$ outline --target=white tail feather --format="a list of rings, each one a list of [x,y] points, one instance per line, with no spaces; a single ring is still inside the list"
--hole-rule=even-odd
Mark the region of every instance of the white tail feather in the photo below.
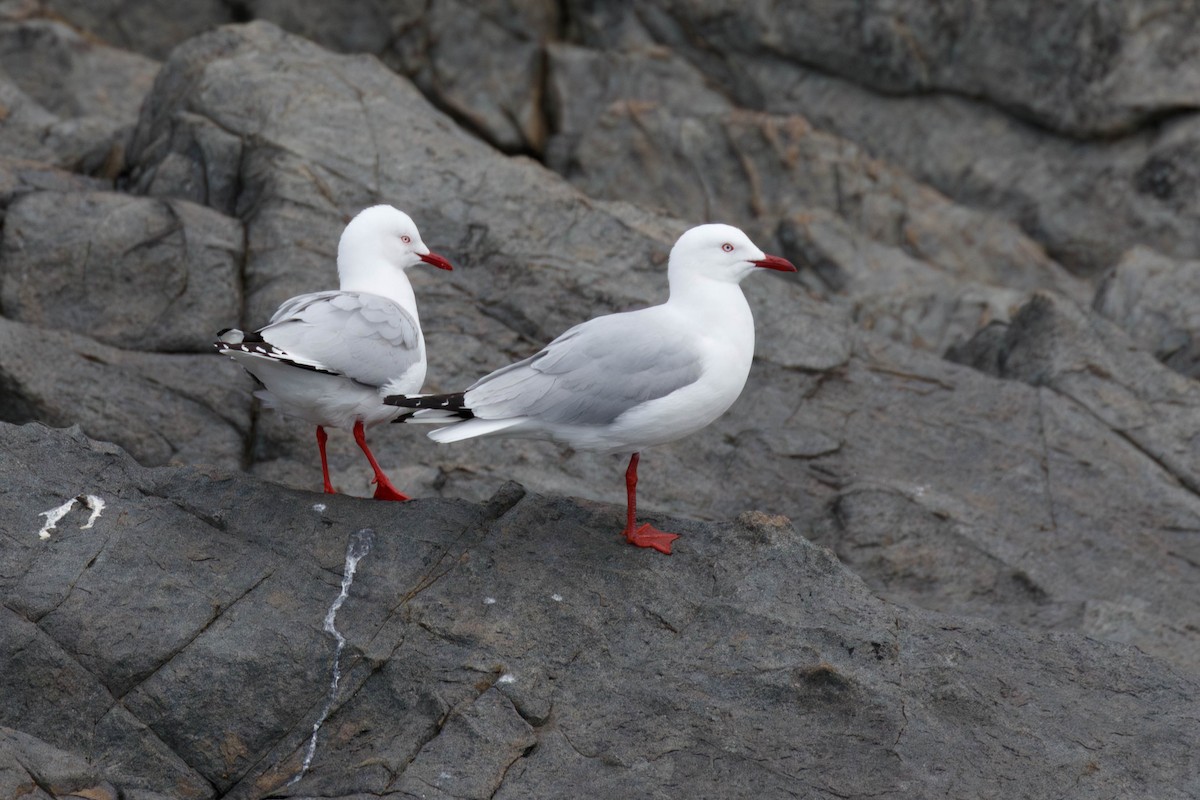
[[[496,434],[523,422],[523,418],[511,418],[495,420],[485,420],[476,418],[430,432],[428,436],[435,441],[441,443],[449,443],[477,437]]]

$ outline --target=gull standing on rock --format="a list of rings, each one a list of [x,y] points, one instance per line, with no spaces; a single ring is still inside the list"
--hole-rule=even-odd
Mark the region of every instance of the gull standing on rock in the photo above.
[[[410,216],[386,204],[363,209],[346,227],[339,242],[337,260],[340,289],[296,296],[284,302],[263,328],[249,333],[234,329],[221,330],[214,345],[219,352],[231,356],[266,387],[257,393],[267,406],[315,424],[326,493],[333,493],[326,457],[326,426],[350,430],[375,473],[375,499],[403,501],[410,499],[393,486],[376,461],[365,440],[365,427],[393,420],[405,412],[382,401],[386,395],[419,391],[426,375],[426,353],[413,290],[404,270],[423,262],[448,271],[453,268],[445,258],[429,251]]]
[[[422,410],[403,422],[456,422],[428,434],[437,442],[452,442],[485,435],[558,440],[575,448],[608,453],[631,454],[626,474],[627,518],[623,533],[628,543],[669,554],[676,535],[636,523],[636,484],[640,450],[684,437],[707,426],[731,406],[743,390],[755,350],[752,312],[738,283],[759,268],[791,272],[797,270],[788,260],[763,253],[743,231],[729,225],[707,224],[685,231],[671,250],[668,266],[669,298],[665,303],[644,309],[598,317],[570,329],[532,357],[489,374],[459,394],[385,397],[384,403]]]

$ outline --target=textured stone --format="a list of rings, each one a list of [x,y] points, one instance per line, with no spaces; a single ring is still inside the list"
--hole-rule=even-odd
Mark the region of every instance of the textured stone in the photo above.
[[[1187,30],[1173,7],[1122,34],[1111,72],[1083,75],[1087,36],[1146,8],[1097,9],[1095,21],[1064,5],[979,11],[873,8],[841,18],[838,4],[781,10],[765,28],[758,4],[359,2],[341,10],[259,0],[217,8],[217,16],[270,15],[339,51],[375,50],[417,86],[365,55],[336,55],[264,23],[222,29],[185,42],[162,68],[138,120],[128,174],[94,167],[124,133],[84,71],[50,63],[1,85],[5,150],[41,160],[0,162],[7,242],[32,229],[47,254],[77,231],[115,254],[93,269],[154,284],[141,253],[166,252],[179,267],[195,239],[168,227],[92,225],[87,204],[113,203],[147,224],[173,208],[219,242],[245,237],[245,283],[213,283],[204,299],[230,316],[196,325],[260,324],[283,297],[335,286],[334,250],[344,222],[364,205],[386,201],[411,211],[429,244],[455,261],[454,273],[412,272],[430,352],[430,390],[456,390],[586,318],[661,300],[667,249],[683,229],[718,213],[805,266],[806,274],[746,281],[759,335],[750,384],[732,411],[695,437],[642,454],[642,511],[651,522],[684,534],[670,559],[621,543],[624,462],[547,443],[490,440],[437,448],[416,430],[394,425],[369,434],[385,467],[418,501],[391,505],[284,488],[320,486],[311,428],[254,410],[248,377],[222,358],[120,350],[60,327],[123,298],[67,296],[35,325],[0,318],[0,419],[81,426],[67,431],[0,425],[0,639],[0,761],[0,793],[111,798],[713,796],[976,796],[1189,798],[1200,793],[1195,763],[1200,606],[1194,590],[1200,510],[1196,383],[1169,369],[1190,319],[1195,115],[1170,108],[1189,76],[1144,91],[1144,110],[1123,94],[1181,51],[1160,33]],[[167,48],[202,21],[205,8],[127,7],[137,45]],[[368,494],[370,473],[349,435],[329,439],[335,484],[348,494]],[[336,641],[323,627],[341,584],[347,548],[369,545],[335,621],[345,639],[337,693],[329,695]],[[1096,294],[1057,266],[1095,273],[1139,243]],[[86,262],[66,246],[43,265],[42,288]],[[1029,120],[1111,133],[1102,141],[1063,138]],[[492,148],[537,153],[543,115],[547,168]],[[1008,53],[1020,25],[1035,25],[1027,55]],[[71,176],[53,164],[115,176],[115,183]],[[72,507],[42,539],[48,510]],[[937,32],[943,22],[962,34],[955,50]],[[162,332],[130,317],[126,335]],[[789,56],[801,41],[814,61]]]
[[[349,0],[335,4],[316,2],[292,2],[288,0],[247,0],[243,8],[250,18],[265,20],[332,50],[349,53],[358,52],[379,54],[383,52],[397,32],[392,26],[393,17],[398,17],[399,29],[422,24],[420,11],[429,8],[430,3],[401,0]]]
[[[124,349],[176,352],[210,352],[213,332],[237,323],[241,309],[240,272],[243,234],[240,222],[183,200],[158,200],[115,193],[41,192],[27,195],[9,207],[0,247],[0,313],[9,318],[45,327],[76,332]]]
[[[242,463],[251,426],[251,381],[232,362],[213,356],[140,353],[106,346],[84,336],[32,326],[0,317],[0,419],[10,422],[40,421],[59,426],[78,424],[92,436],[120,444],[145,464],[163,464],[171,461],[216,464],[234,468]]]
[[[468,129],[476,131],[498,147],[509,152],[541,152],[546,135],[542,93],[543,44],[558,35],[560,4],[551,0],[485,0],[479,3],[462,0],[441,0],[431,3],[401,3],[391,19],[392,36],[382,55],[384,61],[412,79],[420,89]]]
[[[7,75],[0,73],[0,141],[6,157],[39,162],[73,171],[107,172],[111,178],[120,167],[124,126],[119,121],[93,116],[63,120],[47,110],[21,90]]]
[[[59,22],[42,19],[32,19],[24,21],[0,23],[0,66],[21,89],[50,112],[64,118],[99,116],[131,123],[136,119],[142,101],[150,88],[160,65],[154,60],[95,42]]]
[[[1197,127],[1186,69],[1196,17],[1186,5],[1154,1],[1119,5],[1063,3],[1009,4],[981,9],[901,6],[885,2],[864,10],[842,3],[808,4],[777,11],[766,3],[696,3],[674,0],[636,4],[583,2],[570,3],[567,13],[581,42],[598,49],[664,47],[686,60],[743,107],[781,114],[802,114],[816,126],[845,137],[961,202],[1005,217],[1047,248],[1051,256],[1081,275],[1104,272],[1130,248],[1141,243],[1182,259],[1200,256],[1195,198]],[[1103,46],[1092,37],[1103,29]]]
[[[64,193],[79,193],[102,190],[111,188],[110,182],[61,170],[41,162],[21,159],[0,157],[0,208],[6,210],[16,199],[32,192],[46,191]]]
[[[96,43],[58,22],[41,19],[0,21],[0,138],[7,156],[43,161],[73,170],[114,177],[123,169],[125,140],[159,65],[152,60]]]
[[[1079,274],[1094,275],[1114,265],[1129,248],[1142,243],[1181,258],[1200,255],[1194,187],[1197,183],[1195,155],[1200,122],[1195,114],[1182,113],[1142,130],[1118,138],[1081,141],[1054,136],[1021,123],[977,101],[953,96],[882,97],[847,82],[791,65],[791,75],[769,77],[784,90],[766,97],[765,108],[780,113],[802,113],[818,126],[856,142],[875,155],[905,169],[956,200],[1004,216],[1046,247],[1050,255]]]
[[[701,83],[689,69],[656,53],[608,54],[562,47],[551,49],[550,69],[558,101],[551,164],[590,196],[630,200],[687,219],[738,220],[768,249],[779,247],[794,260],[812,267],[822,288],[849,306],[859,323],[911,344],[940,351],[965,339],[990,319],[1002,319],[1035,288],[1053,289],[1082,300],[1090,293],[1014,226],[955,203],[898,170],[872,158],[851,142],[814,129],[803,117],[759,114],[733,110],[711,90],[700,90],[697,103],[688,102]]]
[[[165,58],[174,46],[185,39],[208,30],[217,25],[235,21],[234,5],[220,0],[193,0],[182,6],[172,0],[38,0],[45,11],[97,36],[112,45],[157,59]]]
[[[1164,368],[1151,354],[1135,347],[1124,332],[1105,320],[1051,294],[1040,293],[1020,310],[1001,338],[990,334],[986,340],[999,350],[976,363],[998,365],[997,376],[1050,387],[1096,417],[1163,468],[1183,486],[1200,496],[1200,431],[1195,424],[1197,407],[1200,403],[1200,385]]]
[[[1184,799],[1200,787],[1194,763],[1197,681],[1130,647],[1064,634],[1033,634],[975,618],[936,614],[882,601],[823,548],[809,543],[786,519],[754,513],[730,523],[670,522],[686,535],[671,559],[626,547],[610,525],[620,509],[534,495],[509,485],[485,505],[432,499],[398,505],[283,490],[247,477],[139,467],[120,452],[71,432],[0,425],[0,469],[6,498],[0,520],[14,541],[1,555],[0,592],[10,608],[29,586],[10,579],[37,564],[47,582],[63,587],[53,627],[5,609],[5,618],[57,653],[75,679],[72,714],[60,712],[53,727],[34,716],[10,717],[20,707],[63,708],[44,683],[16,684],[0,720],[20,733],[0,738],[0,756],[28,751],[30,735],[66,752],[57,759],[88,757],[90,783],[175,797],[360,796],[493,797],[704,795],[716,784],[727,797],[785,797],[798,791],[847,796],[985,795],[1000,782],[1014,795],[1080,797],[1115,791],[1125,795]],[[126,691],[117,707],[141,734],[127,748],[169,747],[172,760],[133,758],[96,748],[108,732],[91,733],[90,709],[113,703],[107,685],[126,685],[126,665],[92,647],[157,630],[142,659],[166,663]],[[81,487],[110,501],[93,529],[80,531],[70,515],[48,542],[37,539],[37,512]],[[336,598],[348,545],[362,557],[332,625],[347,641],[330,714],[322,717],[334,664],[335,638],[319,630]],[[124,614],[128,563],[141,552],[139,614]],[[206,598],[183,616],[174,600],[182,585]],[[38,651],[26,647],[27,662],[0,674],[27,681]],[[313,758],[296,784],[315,723],[320,721]]]
[[[781,6],[768,0],[700,2],[696,0],[607,3],[573,0],[568,7],[586,42],[600,44],[637,42],[649,36],[680,51],[733,88],[744,105],[758,105],[772,89],[754,70],[792,63],[803,64],[892,96],[937,93],[979,97],[1012,114],[1075,137],[1114,135],[1178,109],[1194,107],[1200,95],[1200,73],[1194,67],[1196,18],[1190,6],[1165,0],[1143,0],[1120,4],[1025,1],[976,7],[880,2],[864,7],[846,1]]]
[[[1168,366],[1189,377],[1200,378],[1200,261],[1178,261],[1144,248],[1135,248],[1105,277],[1098,290],[1094,303],[1095,310],[1125,330],[1139,347],[1153,353]]]

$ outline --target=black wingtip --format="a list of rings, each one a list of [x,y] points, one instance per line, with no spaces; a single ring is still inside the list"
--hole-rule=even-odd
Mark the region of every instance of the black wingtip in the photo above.
[[[474,415],[470,408],[466,406],[464,392],[450,394],[409,396],[405,395],[392,395],[384,398],[383,402],[389,405],[418,410],[434,410],[446,412],[461,419],[472,419]]]

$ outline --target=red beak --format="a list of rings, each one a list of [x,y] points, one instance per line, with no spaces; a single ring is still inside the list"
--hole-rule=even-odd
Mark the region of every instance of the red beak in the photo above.
[[[420,260],[443,270],[452,270],[453,268],[449,261],[442,256],[431,252],[419,255]]]
[[[749,262],[756,266],[769,269],[785,272],[798,272],[797,268],[788,260],[778,256],[771,255],[767,255],[764,259]]]

